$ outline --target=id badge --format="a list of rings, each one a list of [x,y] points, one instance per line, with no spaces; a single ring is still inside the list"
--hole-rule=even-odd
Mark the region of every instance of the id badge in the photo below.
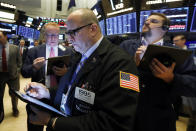
[[[74,97],[79,100],[81,100],[85,102],[93,105],[94,104],[95,94],[95,93],[82,88],[76,87],[75,92],[75,96]]]
[[[65,109],[65,105],[67,100],[67,95],[63,94],[62,97],[60,109],[63,113],[66,113]]]

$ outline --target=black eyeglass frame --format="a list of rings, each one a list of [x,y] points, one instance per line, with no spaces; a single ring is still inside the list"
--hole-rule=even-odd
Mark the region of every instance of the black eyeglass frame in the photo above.
[[[66,31],[65,33],[66,35],[75,36],[76,32],[77,32],[83,28],[93,24],[94,23],[89,23],[89,24],[79,27],[75,29]]]
[[[150,22],[155,24],[160,23],[162,22],[156,19],[146,19],[144,23],[148,21],[150,21]]]

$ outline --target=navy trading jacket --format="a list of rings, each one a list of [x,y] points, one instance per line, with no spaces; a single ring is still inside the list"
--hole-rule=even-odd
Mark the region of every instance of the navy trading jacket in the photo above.
[[[71,110],[71,116],[67,117],[60,117],[56,120],[54,131],[60,130],[83,131],[132,131],[134,124],[137,102],[138,92],[134,89],[138,90],[139,88],[138,78],[137,76],[138,74],[136,66],[133,60],[134,59],[130,59],[128,54],[124,52],[121,48],[112,44],[105,38],[103,39],[98,47],[91,55],[86,61],[83,67],[79,72],[71,88],[67,99],[69,106]],[[59,109],[60,103],[61,105],[62,94],[66,92],[69,84],[71,80],[71,77],[81,57],[80,55],[76,54],[75,58],[72,59],[73,65],[69,70],[65,76],[61,78],[59,86],[57,92],[55,93],[51,91],[51,97],[54,101],[54,103]],[[93,103],[86,102],[76,97],[77,90],[82,88],[85,90],[95,94],[94,101]],[[124,75],[130,77],[130,80],[132,88],[126,88],[119,84],[124,80],[122,80]],[[88,85],[84,87],[83,85]]]
[[[153,76],[151,72],[142,70],[143,69],[137,68],[139,69],[141,86],[137,111],[136,122],[136,131],[175,131],[176,129],[176,114],[173,108],[173,104],[172,103],[176,96],[196,96],[196,69],[192,56],[191,57],[187,59],[183,65],[176,67],[175,66],[174,75],[174,80],[169,84],[166,83],[162,80]],[[136,41],[128,40],[123,42],[120,46],[130,54],[130,56],[134,56],[135,53],[137,49],[141,44],[140,40]],[[165,43],[162,45],[167,46],[172,46],[172,44]]]

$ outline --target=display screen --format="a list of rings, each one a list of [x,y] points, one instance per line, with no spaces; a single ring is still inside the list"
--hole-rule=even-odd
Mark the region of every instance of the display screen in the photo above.
[[[26,34],[26,38],[32,38],[33,40],[34,36],[34,29],[32,28],[27,28]]]
[[[165,14],[170,20],[170,24],[169,31],[172,32],[187,31],[188,15],[188,7],[183,7],[181,8],[164,9],[158,10],[142,11],[140,13],[140,32],[141,32],[143,24],[150,14],[154,12],[161,13]]]
[[[102,1],[98,1],[91,9],[100,21],[100,19],[104,19],[105,18],[105,14],[103,10],[102,3]]]
[[[64,26],[65,27],[66,26],[65,19],[61,19],[51,18],[39,17],[42,19],[41,23],[46,24],[44,23],[54,22],[58,24],[60,26]]]
[[[136,32],[136,13],[128,13],[130,14],[121,15],[109,18],[106,19],[107,35],[122,34],[128,33],[132,33]]]
[[[33,40],[34,36],[34,29],[33,28],[29,28],[24,26],[19,26],[18,35],[22,36],[26,38],[32,38]]]
[[[135,13],[136,2],[133,0],[102,0],[102,3],[104,11],[107,17],[108,17],[112,16],[108,14],[113,13],[115,13],[116,16],[119,12],[119,10],[121,14],[126,12],[127,14],[127,11],[134,11]]]
[[[59,36],[59,40],[64,40],[64,34],[60,34]]]
[[[101,29],[103,35],[105,35],[105,24],[104,20],[100,20],[102,21],[99,21],[99,25]]]
[[[18,35],[25,37],[26,36],[27,28],[28,27],[23,26],[19,26],[18,33]]]
[[[33,21],[33,18],[29,17],[28,16],[28,20],[27,18],[26,24],[31,25]]]
[[[187,48],[192,49],[196,49],[196,41],[188,41],[186,42]]]
[[[4,31],[8,33],[9,34],[17,34],[17,28],[18,26],[14,24],[2,23],[0,23],[0,31]]]
[[[194,13],[193,14],[191,26],[190,31],[192,32],[196,32],[196,6],[194,9]]]
[[[37,39],[35,40],[39,39],[40,35],[40,31],[36,30],[34,30],[34,39]]]

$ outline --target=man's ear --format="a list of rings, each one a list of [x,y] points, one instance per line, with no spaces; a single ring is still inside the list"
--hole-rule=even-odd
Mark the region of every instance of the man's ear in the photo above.
[[[90,29],[92,36],[93,34],[93,36],[97,34],[98,30],[98,25],[96,24],[92,24],[90,28],[91,30]]]

